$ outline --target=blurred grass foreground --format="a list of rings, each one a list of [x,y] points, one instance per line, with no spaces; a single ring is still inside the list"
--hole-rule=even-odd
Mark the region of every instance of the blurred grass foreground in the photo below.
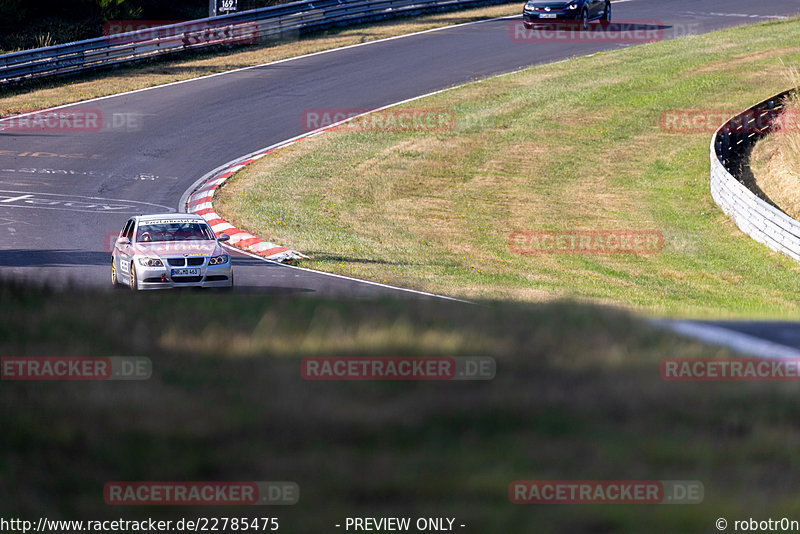
[[[436,300],[339,301],[184,292],[132,295],[126,292],[56,293],[4,284],[1,289],[0,352],[3,356],[146,356],[153,362],[153,377],[144,381],[0,381],[0,517],[100,520],[197,517],[277,517],[287,532],[330,532],[348,516],[453,517],[470,532],[708,532],[718,516],[793,514],[800,502],[794,468],[798,461],[800,397],[795,383],[662,382],[658,371],[661,358],[726,356],[727,352],[684,340],[619,311],[564,302],[541,304],[483,302],[472,305]],[[104,503],[103,488],[109,481],[246,481],[294,481],[300,488],[300,501],[293,506],[207,507],[167,506],[111,506]],[[497,361],[496,378],[485,381],[310,381],[302,379],[299,362],[306,356],[490,356]],[[509,502],[508,487],[515,480],[701,480],[706,500],[697,505],[516,505]]]

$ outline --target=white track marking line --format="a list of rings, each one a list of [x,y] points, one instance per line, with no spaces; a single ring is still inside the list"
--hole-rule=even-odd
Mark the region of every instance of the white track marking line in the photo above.
[[[65,108],[118,97],[206,79],[252,69],[274,65],[329,53],[411,37],[424,34],[472,25],[518,17],[522,15],[509,15],[511,16],[498,17],[433,28],[405,34],[324,50],[277,60],[261,64],[244,67],[184,80],[180,80],[154,86],[79,101],[2,118],[0,118],[0,125],[4,121]]]
[[[513,71],[504,73],[480,80],[471,81],[458,85],[442,89],[386,105],[364,113],[312,131],[304,133],[255,151],[225,163],[207,173],[193,183],[182,195],[178,207],[178,212],[186,213],[187,201],[201,185],[205,184],[212,176],[226,170],[240,162],[261,157],[264,152],[281,148],[304,138],[312,137],[368,114],[385,110],[400,105],[463,87],[471,84],[480,83],[486,79],[497,78],[514,74],[524,70],[527,66]],[[274,261],[238,248],[225,245],[231,249],[267,262],[276,264],[281,266],[344,279],[391,289],[465,303],[473,303],[469,301],[452,297],[394,286],[352,277],[289,265]],[[573,58],[566,58],[549,64],[556,64],[569,61]],[[209,202],[208,208],[214,209]]]
[[[314,274],[328,276],[380,287],[405,292],[426,296],[447,300],[468,304],[475,304],[466,300],[456,298],[422,291],[399,287],[372,281],[321,271],[290,265],[270,260],[248,251],[222,244],[227,248],[238,253],[286,268],[298,270]]]
[[[725,17],[748,18],[775,20],[786,20],[790,18],[789,16],[773,15],[744,14],[740,13],[703,12],[688,11],[684,11],[680,13],[697,16]]]
[[[750,355],[761,358],[800,358],[800,350],[750,335],[738,332],[721,326],[701,324],[689,321],[656,320],[652,323],[670,330],[683,336],[715,345],[726,347],[737,353]]]

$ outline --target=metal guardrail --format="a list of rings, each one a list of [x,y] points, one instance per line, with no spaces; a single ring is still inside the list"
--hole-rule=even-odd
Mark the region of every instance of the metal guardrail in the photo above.
[[[339,26],[398,16],[484,5],[506,3],[510,0],[379,0],[375,1],[353,0],[304,0],[286,4],[147,29],[140,32],[134,31],[58,45],[0,55],[0,84],[36,78],[66,74],[150,58],[156,56],[217,45],[250,44],[299,36],[299,34],[335,26]]]
[[[746,168],[750,150],[755,142],[774,128],[774,119],[783,107],[782,101],[794,91],[787,91],[762,102],[733,117],[720,127],[714,135],[710,148],[711,160],[711,193],[715,201],[742,231],[761,243],[800,262],[800,223],[756,194],[743,183],[743,172]]]

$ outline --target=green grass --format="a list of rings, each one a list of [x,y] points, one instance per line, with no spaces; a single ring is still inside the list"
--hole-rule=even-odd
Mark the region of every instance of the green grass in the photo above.
[[[156,295],[45,293],[0,286],[0,355],[148,356],[154,364],[153,378],[145,382],[0,382],[0,486],[5,517],[82,519],[279,516],[282,530],[300,533],[330,531],[347,516],[454,516],[472,532],[683,532],[709,532],[716,518],[796,516],[800,512],[793,468],[800,463],[799,393],[792,383],[667,383],[658,377],[661,358],[726,356],[725,352],[671,336],[621,312],[563,302],[540,304],[482,302],[478,307],[443,301],[331,301],[180,292]],[[103,484],[117,480],[292,480],[301,486],[300,504],[286,508],[111,507],[102,503]],[[691,506],[521,506],[508,503],[507,485],[519,479],[699,479],[705,486],[705,503]],[[497,378],[486,382],[310,382],[300,379],[300,358],[309,355],[492,356],[497,360]]]
[[[758,244],[740,232],[712,201],[709,191],[709,133],[677,134],[659,130],[660,113],[674,109],[742,109],[785,88],[784,65],[798,64],[800,19],[793,18],[583,57],[470,84],[404,106],[452,110],[457,118],[454,130],[443,132],[337,131],[312,138],[246,168],[221,189],[215,202],[217,210],[239,227],[312,255],[307,267],[463,297],[538,301],[566,296],[628,307],[653,315],[696,316],[798,317],[800,265]],[[513,230],[588,230],[660,230],[667,243],[662,253],[653,255],[517,255],[508,248],[508,236]]]

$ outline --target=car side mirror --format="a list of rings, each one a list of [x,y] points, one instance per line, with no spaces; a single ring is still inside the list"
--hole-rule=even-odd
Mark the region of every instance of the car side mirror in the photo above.
[[[117,244],[122,245],[129,245],[131,242],[129,238],[127,237],[119,237],[117,240]]]
[[[218,237],[218,241],[221,242],[225,242],[229,240],[230,238],[230,236],[226,234],[222,234]]]

